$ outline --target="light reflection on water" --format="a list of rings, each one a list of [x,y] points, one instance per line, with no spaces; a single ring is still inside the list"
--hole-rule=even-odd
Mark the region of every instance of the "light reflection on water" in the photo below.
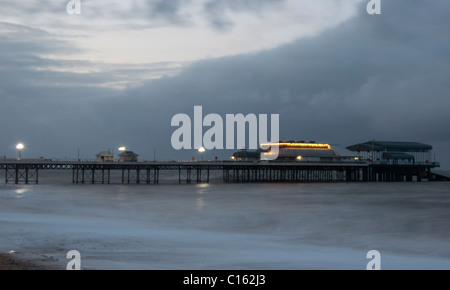
[[[20,188],[15,190],[14,191],[18,194],[22,194],[27,192],[31,189],[27,188]]]
[[[197,184],[196,186],[198,190],[198,195],[196,201],[196,206],[197,210],[202,211],[205,205],[205,199],[204,195],[207,194],[208,190],[209,189],[211,185],[209,184],[203,183],[205,184]]]

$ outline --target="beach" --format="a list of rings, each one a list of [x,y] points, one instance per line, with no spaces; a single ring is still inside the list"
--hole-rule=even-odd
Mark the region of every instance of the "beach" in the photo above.
[[[223,184],[215,181],[209,184],[109,185],[73,185],[66,179],[51,180],[43,175],[41,185],[0,185],[0,224],[3,232],[0,238],[1,269],[54,269],[65,270],[69,260],[66,256],[70,250],[81,252],[81,269],[196,270],[288,270],[311,269],[365,269],[369,261],[366,256],[370,250],[380,251],[382,269],[450,269],[450,255],[448,249],[450,238],[448,227],[450,220],[450,182],[378,183],[239,184]]]

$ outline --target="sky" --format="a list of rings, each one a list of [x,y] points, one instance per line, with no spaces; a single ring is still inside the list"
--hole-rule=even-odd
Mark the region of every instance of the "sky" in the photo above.
[[[280,140],[308,140],[346,146],[371,140],[424,142],[433,146],[437,161],[441,161],[442,168],[450,168],[450,95],[450,38],[448,33],[450,2],[446,0],[381,0],[382,11],[381,15],[369,15],[366,10],[367,0],[182,0],[123,1],[81,0],[81,15],[69,15],[66,10],[67,1],[0,1],[0,117],[2,121],[0,144],[0,156],[16,157],[15,143],[24,142],[23,158],[72,158],[93,159],[99,151],[110,150],[116,152],[120,145],[139,153],[141,159],[175,160],[189,159],[198,153],[192,150],[173,150],[170,137],[177,127],[170,126],[174,114],[183,113],[193,116],[194,106],[202,106],[204,114],[280,114]],[[218,156],[225,159],[231,155],[229,151],[213,150],[205,153],[206,160]]]

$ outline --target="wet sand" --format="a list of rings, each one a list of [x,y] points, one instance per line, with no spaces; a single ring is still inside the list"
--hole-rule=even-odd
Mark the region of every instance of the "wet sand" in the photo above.
[[[61,269],[53,265],[47,265],[48,262],[51,262],[52,258],[46,257],[30,257],[26,258],[22,255],[18,254],[0,254],[0,270],[56,270]]]

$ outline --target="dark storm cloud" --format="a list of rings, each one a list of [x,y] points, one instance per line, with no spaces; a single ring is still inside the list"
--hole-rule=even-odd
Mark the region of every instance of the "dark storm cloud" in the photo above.
[[[189,158],[193,152],[171,150],[170,137],[174,130],[169,123],[175,113],[192,113],[194,105],[203,105],[204,114],[211,113],[255,113],[280,114],[282,139],[313,140],[349,145],[371,139],[418,141],[432,144],[439,148],[438,156],[450,165],[450,158],[442,148],[450,143],[449,115],[450,101],[450,65],[448,28],[450,24],[446,11],[450,10],[450,2],[443,0],[406,0],[401,1],[383,1],[382,15],[372,16],[365,14],[365,2],[360,4],[358,16],[315,37],[305,38],[271,50],[256,53],[203,61],[193,64],[176,76],[150,81],[138,89],[130,89],[118,94],[111,90],[82,86],[42,87],[32,84],[28,88],[35,88],[32,102],[23,104],[17,101],[15,91],[21,91],[22,87],[11,85],[7,91],[0,91],[0,97],[5,101],[0,113],[4,116],[22,116],[21,120],[5,129],[4,139],[13,139],[19,132],[34,142],[36,151],[48,155],[63,154],[68,151],[74,152],[80,146],[85,157],[92,157],[98,151],[124,144],[141,154],[143,158],[152,158],[155,147],[159,158],[170,159]],[[85,78],[96,75],[77,76],[60,74],[47,76],[53,78],[73,78],[75,85],[79,76],[85,83]],[[19,84],[29,77],[26,64],[22,74],[14,74]],[[50,140],[65,150],[47,149],[46,140]],[[9,77],[7,71],[1,71],[2,77]],[[169,7],[166,12],[177,12]],[[45,75],[35,78],[46,79]],[[214,155],[222,152],[208,152]]]

